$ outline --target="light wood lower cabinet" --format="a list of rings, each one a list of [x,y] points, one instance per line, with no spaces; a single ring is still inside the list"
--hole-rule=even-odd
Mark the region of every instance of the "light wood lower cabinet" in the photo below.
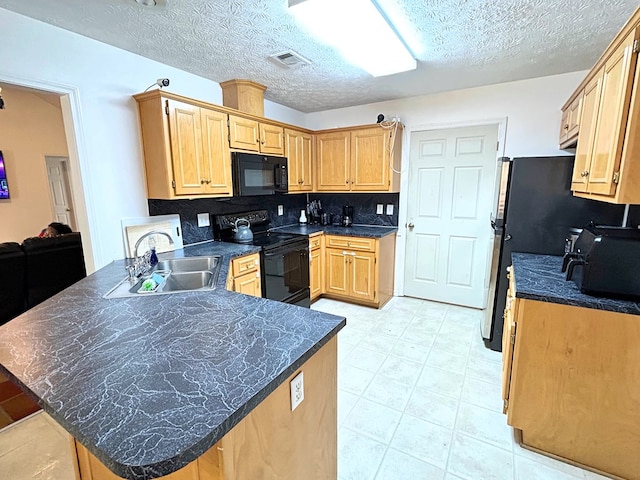
[[[521,431],[523,445],[608,474],[631,480],[640,480],[640,354],[640,316],[551,303],[513,297],[513,289],[510,293],[512,298],[505,312],[503,360],[503,393],[508,424]]]
[[[378,308],[386,303],[393,295],[393,278],[395,247],[395,233],[378,239],[359,237],[350,237],[330,235],[325,235],[325,295],[331,297],[345,300],[349,300]]]
[[[258,297],[262,296],[261,274],[260,267],[260,257],[259,252],[249,255],[233,259],[231,262],[229,274],[227,278],[227,289],[237,292]]]
[[[324,263],[324,234],[314,236],[309,238],[310,262],[310,267],[309,271],[310,279],[310,295],[311,301],[317,299],[320,295],[324,293],[324,283],[323,281],[325,268]]]
[[[334,337],[287,379],[208,451],[182,469],[162,478],[170,480],[247,480],[264,479],[295,480],[300,479],[323,480],[337,478],[337,337]],[[77,455],[81,480],[121,480],[76,440],[72,450],[73,456]],[[304,374],[305,393],[303,402],[292,412],[290,401],[290,382],[301,370]]]

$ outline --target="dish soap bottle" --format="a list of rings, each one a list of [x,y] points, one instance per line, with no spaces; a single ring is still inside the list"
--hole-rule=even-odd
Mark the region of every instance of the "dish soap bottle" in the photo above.
[[[299,223],[302,225],[306,225],[307,223],[307,219],[305,210],[303,209],[301,212],[299,219]]]
[[[150,259],[150,263],[151,267],[155,266],[158,262],[158,258],[156,252],[156,245],[153,236],[152,236],[148,239],[148,243],[150,250],[151,254]]]

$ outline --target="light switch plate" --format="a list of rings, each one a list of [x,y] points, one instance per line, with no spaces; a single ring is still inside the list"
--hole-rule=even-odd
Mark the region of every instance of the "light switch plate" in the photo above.
[[[383,204],[377,204],[376,214],[383,214],[383,210],[384,206]]]
[[[278,216],[282,216],[284,212],[283,205],[278,205],[278,211],[277,209],[278,213]]]
[[[205,227],[210,226],[210,218],[208,213],[198,213],[197,215],[198,227]]]
[[[394,207],[394,205],[392,204],[387,204],[386,207],[386,215],[393,215]]]
[[[300,405],[304,399],[304,393],[303,372],[301,371],[297,376],[292,379],[290,383],[291,405],[291,409],[292,411]]]

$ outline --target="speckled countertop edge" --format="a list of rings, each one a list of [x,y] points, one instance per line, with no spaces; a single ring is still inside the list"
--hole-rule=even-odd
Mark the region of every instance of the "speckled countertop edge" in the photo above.
[[[379,238],[398,232],[398,227],[363,225],[355,225],[351,227],[347,227],[314,225],[301,225],[295,224],[270,229],[273,231],[303,235],[311,235],[317,233],[322,233],[331,235],[350,236],[358,237]]]
[[[258,247],[217,242],[208,242],[159,256],[165,258],[218,254],[223,256],[217,288],[212,295],[195,292],[128,299],[105,300],[101,296],[124,275],[124,261],[116,261],[0,328],[0,369],[25,389],[40,406],[118,475],[134,480],[152,478],[173,472],[194,460],[214,444],[341,329],[346,323],[344,318],[268,300],[251,297],[224,290],[231,258],[259,251]],[[96,377],[91,367],[81,365],[92,360],[98,370],[111,362],[125,370],[130,366],[118,358],[101,358],[99,348],[92,352],[82,351],[97,348],[95,338],[116,344],[118,340],[133,342],[132,347],[117,350],[138,368],[145,368],[144,360],[137,360],[130,349],[144,336],[140,348],[144,348],[144,341],[170,341],[165,348],[154,347],[171,361],[185,360],[169,351],[175,347],[172,335],[159,335],[160,329],[174,327],[173,316],[182,322],[191,322],[194,332],[185,326],[176,329],[176,336],[194,334],[193,349],[206,349],[206,354],[213,357],[225,348],[238,357],[223,368],[210,358],[186,352],[194,364],[200,362],[221,376],[230,375],[233,381],[214,383],[208,370],[202,386],[194,379],[195,389],[220,387],[229,397],[212,406],[212,413],[203,420],[206,425],[191,425],[196,432],[189,432],[179,451],[170,449],[181,439],[167,441],[152,455],[138,454],[145,442],[163,443],[150,432],[140,432],[135,423],[141,414],[157,415],[157,412],[124,411],[122,415],[131,414],[131,425],[110,425],[110,420],[118,417],[117,411],[129,398],[102,385],[106,380]],[[235,368],[257,375],[256,359],[267,362],[259,367],[271,372],[263,378],[250,378],[245,382],[236,382],[232,374]],[[127,372],[114,367],[109,372],[118,378],[124,389],[144,388],[127,379]],[[116,435],[119,430],[131,429],[130,449],[117,445],[128,438],[126,434]],[[91,400],[92,388],[98,390],[105,389],[105,401]],[[255,342],[261,343],[254,358],[235,344],[253,348]],[[205,341],[202,336],[213,333],[217,335],[227,334],[228,338]],[[202,403],[215,397],[198,391],[194,394]],[[155,378],[172,373],[150,369],[149,377]],[[180,428],[162,425],[170,434],[179,435]],[[189,405],[201,414],[210,412],[204,407]],[[127,327],[140,330],[127,338]],[[162,394],[170,396],[176,389],[167,388]],[[186,362],[183,374],[195,366]],[[50,357],[59,356],[65,361],[55,362]],[[82,393],[87,394],[86,406],[82,404]],[[74,353],[75,348],[78,358],[63,357]],[[83,386],[74,397],[78,382]],[[136,368],[132,368],[130,375],[136,378]],[[144,376],[138,376],[142,384],[148,379]],[[181,418],[179,410],[171,419]],[[273,317],[281,320],[277,325],[272,322]],[[107,330],[117,338],[110,339]]]
[[[517,298],[521,298],[574,306],[636,315],[640,315],[640,303],[625,300],[597,297],[581,293],[574,281],[565,281],[566,274],[561,272],[562,258],[558,256],[517,253],[512,253],[512,264],[516,283],[515,288],[515,294]]]

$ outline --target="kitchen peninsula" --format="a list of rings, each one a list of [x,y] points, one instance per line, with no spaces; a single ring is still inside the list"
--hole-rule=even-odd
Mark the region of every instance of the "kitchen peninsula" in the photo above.
[[[0,370],[36,399],[39,405],[76,439],[81,479],[149,479],[171,474],[170,479],[315,478],[335,478],[337,465],[336,376],[336,334],[345,324],[345,318],[224,290],[230,259],[257,251],[257,247],[211,242],[160,255],[161,259],[183,256],[222,255],[222,265],[216,290],[108,299],[102,297],[125,276],[124,261],[114,262],[0,328]],[[300,372],[304,372],[305,398],[292,412],[289,397],[289,380]]]
[[[513,253],[503,337],[503,400],[508,423],[520,432],[523,445],[542,453],[549,454],[614,477],[636,480],[640,478],[640,304],[631,301],[595,297],[583,294],[572,281],[566,281],[561,269],[562,257]]]

